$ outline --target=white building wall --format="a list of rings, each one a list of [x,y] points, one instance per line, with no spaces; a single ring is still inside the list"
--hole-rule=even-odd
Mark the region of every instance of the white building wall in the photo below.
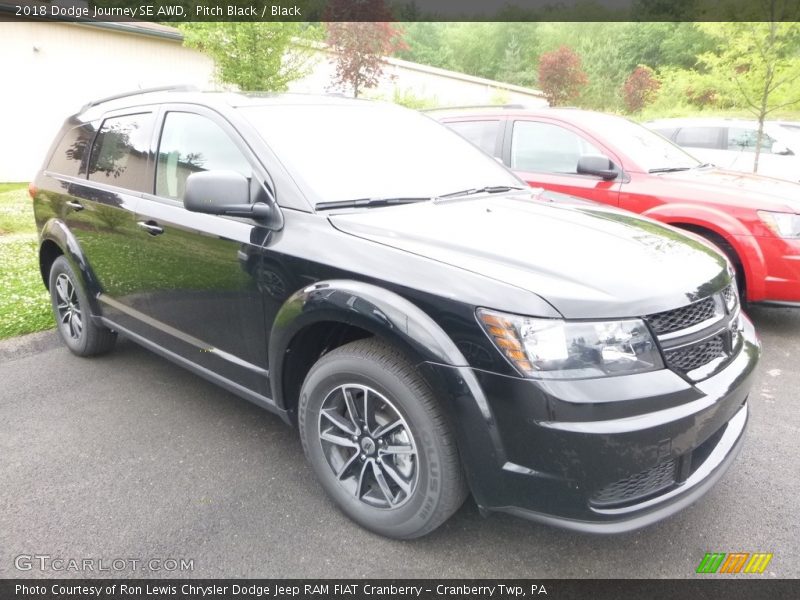
[[[432,102],[439,106],[483,105],[501,103],[523,104],[532,107],[547,106],[547,102],[540,91],[454,72],[393,58],[387,58],[383,76],[376,88],[362,91],[362,97],[392,100],[396,93],[400,95],[410,94],[421,100]],[[290,91],[302,93],[314,93],[341,92],[351,96],[352,91],[331,87],[335,71],[331,51],[319,50],[311,60],[312,70],[309,75],[290,84]]]
[[[213,87],[213,62],[202,54],[182,46],[180,41],[152,37],[69,23],[44,23],[0,22],[0,148],[0,181],[28,181],[34,176],[63,120],[90,100],[137,88],[181,83],[194,84],[201,88]]]

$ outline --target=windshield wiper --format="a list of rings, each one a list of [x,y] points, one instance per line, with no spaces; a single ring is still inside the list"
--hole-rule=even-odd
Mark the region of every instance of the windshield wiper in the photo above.
[[[431,197],[389,197],[385,198],[364,198],[349,200],[334,201],[322,202],[315,205],[315,210],[325,210],[341,208],[353,208],[389,206],[428,201],[432,199]]]
[[[471,188],[441,195],[436,198],[452,198],[462,196],[473,195],[481,193],[499,193],[514,190],[523,190],[528,188],[520,186],[496,185],[498,186],[487,186],[479,188]]]
[[[671,172],[688,171],[693,167],[664,167],[662,168],[657,168],[648,170],[648,173],[664,173]]]

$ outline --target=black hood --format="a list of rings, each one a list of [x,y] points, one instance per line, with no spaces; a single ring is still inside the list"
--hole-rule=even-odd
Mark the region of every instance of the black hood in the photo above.
[[[632,317],[675,308],[719,290],[731,281],[726,259],[703,242],[672,228],[633,214],[592,204],[559,205],[546,202],[536,194],[523,193],[510,195],[428,202],[331,216],[330,221],[341,231],[480,274],[535,293],[551,304],[566,318]]]

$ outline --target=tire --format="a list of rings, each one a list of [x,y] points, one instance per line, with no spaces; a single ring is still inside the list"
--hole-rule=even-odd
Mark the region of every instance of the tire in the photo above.
[[[110,351],[116,342],[117,334],[104,326],[96,324],[92,318],[89,302],[84,290],[78,285],[79,279],[65,256],[60,256],[54,261],[49,274],[49,287],[52,307],[58,331],[68,348],[75,354],[81,356],[89,356],[101,354]]]
[[[299,429],[305,454],[325,490],[345,514],[365,528],[381,535],[398,539],[418,538],[434,530],[451,516],[465,501],[467,489],[454,438],[444,413],[430,387],[404,355],[392,346],[374,338],[349,343],[326,354],[311,368],[302,386],[298,410]],[[366,413],[368,426],[363,421]]]

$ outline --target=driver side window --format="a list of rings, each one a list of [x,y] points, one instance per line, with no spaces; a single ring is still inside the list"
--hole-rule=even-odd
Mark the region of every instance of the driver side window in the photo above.
[[[604,154],[601,150],[572,131],[553,124],[533,121],[516,121],[513,127],[511,147],[511,169],[524,171],[566,174],[577,174],[577,166],[580,156],[589,154],[598,155]]]
[[[208,118],[191,113],[179,112],[168,112],[165,119],[160,138],[156,172],[156,195],[173,199],[182,199],[187,177],[193,173],[209,170],[232,170],[240,173],[249,179],[252,177],[252,170],[247,159],[222,128]]]

